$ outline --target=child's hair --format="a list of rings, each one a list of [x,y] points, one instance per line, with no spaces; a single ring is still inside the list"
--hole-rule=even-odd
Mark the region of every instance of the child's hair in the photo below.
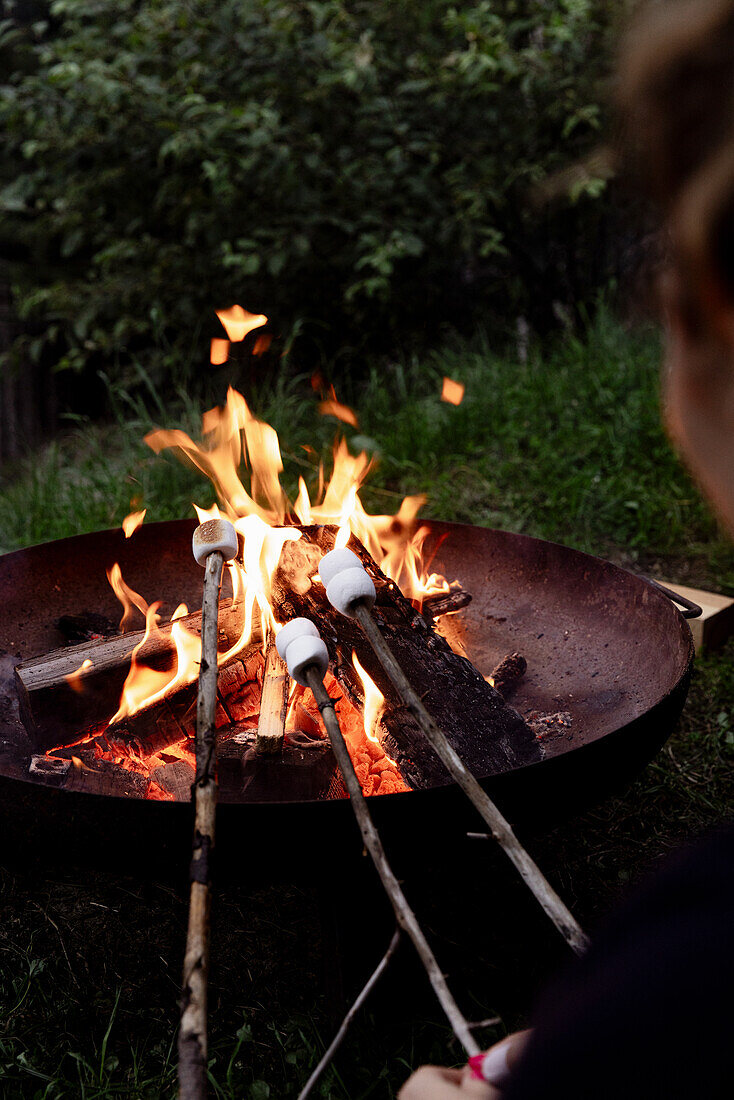
[[[661,208],[669,231],[673,263],[686,287],[683,304],[689,324],[703,323],[722,297],[734,305],[734,0],[658,0],[647,5],[626,36],[618,70],[617,99],[622,115],[623,157],[632,159],[632,169]]]

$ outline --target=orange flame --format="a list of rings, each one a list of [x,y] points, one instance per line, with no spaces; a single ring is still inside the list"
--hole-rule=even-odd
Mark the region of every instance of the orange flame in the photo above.
[[[110,726],[133,715],[143,708],[151,705],[195,678],[200,660],[201,642],[199,636],[189,633],[178,620],[187,614],[188,610],[185,604],[179,605],[172,618],[171,635],[176,647],[176,663],[172,670],[158,670],[142,663],[140,654],[147,644],[162,637],[157,612],[161,601],[156,601],[147,609],[145,634],[133,651],[130,669],[123,688],[120,706],[110,721]]]
[[[118,563],[114,563],[111,569],[107,570],[107,578],[123,608],[124,613],[119,625],[119,629],[123,634],[127,631],[134,616],[134,608],[138,609],[145,617],[148,612],[148,604],[141,596],[128,586],[122,577],[121,569]]]
[[[147,509],[142,509],[144,510],[132,512],[124,518],[121,525],[126,538],[130,538],[135,531],[143,524]]]
[[[83,685],[83,673],[88,669],[92,667],[93,663],[88,657],[82,663],[75,671],[63,677],[73,690],[80,693],[84,690]]]
[[[374,463],[365,452],[353,455],[343,437],[335,442],[331,476],[327,479],[322,463],[317,468],[318,484],[312,496],[304,478],[300,478],[296,500],[291,503],[279,480],[284,467],[276,430],[254,416],[242,395],[230,387],[224,406],[208,410],[202,417],[202,441],[196,442],[183,430],[154,430],[144,440],[156,454],[168,448],[202,472],[212,483],[219,503],[207,510],[197,508],[200,520],[225,515],[244,538],[243,559],[228,563],[235,610],[242,614],[240,636],[227,652],[219,654],[219,664],[227,662],[255,636],[265,639],[277,626],[272,607],[272,579],[286,544],[299,542],[301,535],[292,522],[338,526],[337,546],[345,546],[352,534],[360,540],[384,572],[399,585],[406,596],[420,603],[425,595],[450,589],[446,579],[426,569],[423,551],[427,528],[417,528],[417,516],[424,502],[423,496],[405,497],[396,515],[369,515],[360,500],[360,491]],[[149,608],[145,600],[126,585],[116,564],[107,576],[124,608],[121,630],[127,630],[136,606],[146,617],[145,635],[134,651],[119,710],[112,721],[118,721],[197,677],[201,641],[174,622],[171,632],[177,648],[175,669],[167,672],[151,669],[141,660],[141,652],[159,633],[156,603]],[[231,341],[238,341],[267,321],[264,315],[252,315],[237,305],[217,313]],[[320,411],[358,427],[354,411],[340,403],[332,386],[329,398],[320,404]],[[301,550],[288,550],[296,571],[305,571],[305,585],[316,574],[319,562],[309,559],[309,543]]]
[[[250,313],[238,305],[233,305],[230,309],[215,311],[226,331],[230,341],[237,342],[242,341],[249,332],[267,323],[267,317]]]
[[[352,655],[352,663],[362,684],[364,695],[364,729],[367,739],[376,744],[380,744],[377,731],[381,717],[385,707],[385,697],[358,660],[355,650]]]
[[[217,338],[212,338],[210,345],[210,363],[215,366],[225,364],[229,357],[229,340]]]
[[[444,376],[442,389],[441,400],[447,403],[457,406],[461,404],[463,400],[465,392],[465,384],[451,379]]]
[[[331,395],[330,399],[322,401],[319,405],[319,413],[322,415],[330,415],[358,429],[358,420],[354,411],[349,407],[344,405],[337,400],[335,391],[332,385],[330,391]]]

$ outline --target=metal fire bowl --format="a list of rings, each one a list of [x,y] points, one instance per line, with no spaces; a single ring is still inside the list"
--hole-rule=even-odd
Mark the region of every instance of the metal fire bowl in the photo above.
[[[526,656],[529,670],[510,702],[522,713],[567,711],[573,720],[567,734],[546,740],[544,760],[502,775],[482,777],[486,788],[515,823],[545,823],[593,802],[630,779],[652,756],[670,734],[685,702],[693,660],[692,634],[677,607],[652,584],[609,563],[556,544],[506,532],[458,524],[429,522],[428,550],[437,548],[433,566],[473,594],[472,603],[460,612],[438,621],[451,643],[460,643],[477,668],[485,675],[511,650]],[[149,600],[162,598],[164,615],[184,600],[191,610],[200,607],[202,575],[189,550],[194,521],[146,524],[128,541],[119,529],[62,540],[0,557],[0,825],[9,841],[28,855],[38,851],[100,850],[109,861],[110,843],[140,859],[155,850],[181,852],[180,835],[189,808],[184,804],[111,797],[53,788],[28,778],[30,749],[18,716],[12,673],[15,663],[58,647],[63,642],[53,624],[63,614],[94,610],[116,620],[120,608],[106,580],[105,570],[119,560],[125,579]],[[247,803],[223,792],[218,845],[246,845],[249,851],[279,851],[326,845],[329,853],[345,830],[353,841],[349,808],[344,801]],[[381,827],[428,837],[439,828],[443,840],[478,824],[453,786],[373,798],[370,805]]]

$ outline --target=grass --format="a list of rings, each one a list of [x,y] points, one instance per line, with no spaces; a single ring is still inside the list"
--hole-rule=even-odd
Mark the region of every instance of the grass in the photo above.
[[[602,308],[587,329],[529,349],[526,363],[486,338],[447,344],[425,360],[402,360],[373,367],[360,382],[337,384],[338,394],[361,412],[359,429],[347,429],[353,445],[367,447],[381,462],[363,498],[371,511],[394,511],[403,492],[427,492],[427,515],[512,529],[554,539],[663,576],[734,592],[734,552],[668,445],[658,412],[659,339],[652,329],[627,330]],[[175,1003],[187,903],[181,885],[125,879],[110,872],[14,867],[10,858],[0,876],[0,1095],[49,1099],[173,1096]],[[218,892],[212,983],[212,1089],[217,1098],[294,1096],[331,1036],[333,1007],[320,991],[334,958],[319,884],[306,881],[272,885],[228,884]],[[734,643],[698,660],[684,719],[664,749],[627,792],[527,842],[584,922],[591,925],[627,886],[672,848],[730,814],[734,792]],[[209,487],[191,470],[146,449],[140,439],[154,422],[196,430],[200,410],[184,394],[174,410],[161,409],[154,392],[135,400],[111,388],[115,417],[105,426],[81,424],[0,478],[0,547],[4,550],[118,524],[131,506],[146,506],[149,520],[190,515],[190,502],[210,503]],[[564,956],[502,861],[487,856],[492,895],[504,898],[501,909],[491,904],[488,886],[462,871],[475,852],[419,858],[401,871],[464,1005],[479,1018],[498,1013],[505,1029],[524,1024],[535,988]],[[414,1064],[457,1057],[435,1006],[405,950],[350,1036],[320,1095],[341,1098],[392,1096]],[[307,379],[283,378],[264,385],[253,404],[280,431],[287,485],[293,491],[299,473],[314,483],[317,457],[327,453],[334,422],[318,416]],[[361,977],[375,963],[390,934],[377,898],[374,930],[365,932]],[[438,399],[444,374],[466,383],[466,397],[458,408]],[[369,909],[374,891],[356,900]]]

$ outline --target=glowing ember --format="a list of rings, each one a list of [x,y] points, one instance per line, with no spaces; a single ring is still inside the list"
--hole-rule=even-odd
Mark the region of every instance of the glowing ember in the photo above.
[[[465,391],[465,385],[444,376],[442,389],[441,400],[447,403],[457,406],[461,404],[463,400]]]
[[[253,346],[252,351],[253,356],[260,357],[268,351],[272,342],[272,336],[266,333],[258,335]]]
[[[229,348],[230,344],[229,340],[223,339],[215,338],[211,340],[210,349],[210,363],[215,366],[225,364],[229,357]]]
[[[230,341],[235,342],[242,341],[249,332],[263,326],[267,323],[267,317],[250,313],[238,305],[233,305],[230,309],[217,311],[217,315],[226,331]]]

